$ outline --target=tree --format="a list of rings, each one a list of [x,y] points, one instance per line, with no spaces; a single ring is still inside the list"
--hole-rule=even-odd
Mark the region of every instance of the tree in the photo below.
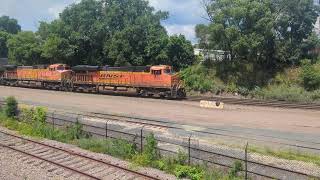
[[[70,56],[73,53],[68,53],[69,46],[67,40],[59,37],[55,35],[51,35],[44,43],[42,46],[41,50],[42,52],[41,56],[44,58],[49,59],[49,64],[59,63],[63,63],[65,62],[65,58]]]
[[[11,34],[16,34],[21,31],[21,27],[18,23],[16,19],[11,18],[8,16],[1,16],[0,19],[0,31],[4,31]]]
[[[29,31],[23,31],[25,32],[20,32],[16,35],[15,35],[10,39],[8,40],[7,44],[9,51],[9,57],[10,63],[20,65],[30,65],[41,64],[42,62],[40,56],[41,55],[40,40],[33,32]]]
[[[8,57],[8,52],[7,43],[8,39],[10,39],[11,38],[11,34],[8,33],[3,31],[0,31],[0,57]]]
[[[218,69],[218,73],[224,81],[236,81],[239,85],[253,87],[257,85],[266,83],[276,72],[281,70],[287,66],[298,64],[303,55],[301,46],[311,33],[318,14],[318,9],[313,4],[313,0],[282,0],[278,1],[274,0],[259,1],[253,0],[214,0],[206,2],[206,10],[210,21],[209,25],[198,25],[196,29],[197,36],[200,40],[200,47],[208,49],[218,49],[223,50],[229,54],[224,61],[216,63]]]
[[[319,15],[319,7],[314,4],[313,0],[282,0],[280,1],[275,1],[272,3],[275,15],[275,25],[274,27],[276,31],[276,45],[282,51],[276,51],[276,58],[278,58],[283,62],[290,64],[299,64],[301,57],[303,54],[301,45],[303,44],[304,40],[308,39],[312,34],[316,20]]]
[[[42,56],[50,62],[57,61],[55,54],[57,53],[60,60],[71,65],[85,64],[94,65],[114,65],[118,66],[127,65],[151,65],[169,62],[167,53],[169,38],[165,29],[160,22],[168,17],[168,12],[155,11],[146,0],[82,0],[80,3],[74,4],[68,7],[60,14],[60,18],[50,23],[41,22],[37,33],[41,38],[44,43]],[[193,49],[181,48],[188,51],[184,54],[190,54]]]
[[[168,60],[166,64],[172,65],[176,71],[177,70],[184,68],[193,64],[195,60],[195,57],[193,51],[193,47],[191,43],[191,42],[186,40],[185,36],[181,35],[177,36],[177,35],[170,37],[167,47]]]

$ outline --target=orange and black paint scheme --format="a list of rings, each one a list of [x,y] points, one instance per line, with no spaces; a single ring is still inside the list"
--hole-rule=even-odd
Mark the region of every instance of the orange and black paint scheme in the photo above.
[[[102,90],[110,89],[115,91],[122,90],[135,89],[138,94],[142,96],[152,96],[157,95],[163,98],[183,98],[186,96],[182,82],[178,74],[174,73],[171,67],[166,65],[152,66],[141,66],[119,67],[110,67],[106,66],[102,67],[96,66],[79,65],[71,68],[64,64],[55,64],[48,66],[15,66],[11,65],[3,66],[0,72],[0,83],[4,85],[17,86],[39,87],[49,89],[69,91],[79,91],[98,92]]]

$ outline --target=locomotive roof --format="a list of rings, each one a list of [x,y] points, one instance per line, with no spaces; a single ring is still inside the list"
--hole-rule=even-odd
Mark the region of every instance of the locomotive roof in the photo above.
[[[130,72],[149,72],[150,70],[150,66],[130,66],[114,67],[105,66],[101,69],[104,71],[115,71]]]
[[[53,64],[48,67],[50,68],[56,68],[60,66],[64,66],[65,67],[69,65],[63,64]]]
[[[71,68],[73,71],[96,71],[100,70],[100,67],[98,66],[81,65],[78,65]]]
[[[2,67],[6,70],[13,70],[17,68],[17,66],[15,65],[3,65]]]

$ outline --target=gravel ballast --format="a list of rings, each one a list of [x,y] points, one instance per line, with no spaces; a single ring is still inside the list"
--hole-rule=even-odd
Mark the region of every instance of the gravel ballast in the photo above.
[[[53,180],[62,179],[76,179],[80,178],[77,174],[70,175],[71,171],[61,169],[60,167],[58,168],[54,165],[45,162],[6,148],[0,147],[0,179],[9,180],[18,180],[23,179],[38,180],[55,179]],[[77,153],[85,155],[93,158],[102,160],[109,163],[129,169],[136,168],[133,170],[161,179],[169,180],[176,179],[176,177],[155,169],[149,168],[138,167],[134,166],[130,163],[110,156],[105,154],[93,153],[89,151],[81,149],[73,145],[58,142],[49,140],[36,140],[49,145],[58,147],[69,151],[73,151]],[[16,132],[0,127],[1,131],[13,134],[17,134]]]

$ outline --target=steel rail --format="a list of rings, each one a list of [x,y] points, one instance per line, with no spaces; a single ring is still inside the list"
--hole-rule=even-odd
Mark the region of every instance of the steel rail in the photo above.
[[[159,177],[154,177],[150,175],[145,174],[135,171],[113,164],[106,162],[102,160],[90,157],[76,152],[63,149],[59,147],[57,147],[43,143],[39,142],[26,138],[11,134],[0,130],[0,133],[20,139],[26,141],[43,146],[48,147],[52,149],[58,150],[76,156],[90,160],[96,162],[107,165],[107,166],[111,166],[118,169],[134,174],[144,178],[156,180],[160,180]],[[47,159],[46,161],[48,161]],[[51,164],[51,161],[50,162]]]
[[[248,99],[244,99],[228,97],[221,97],[216,96],[212,97],[190,97],[185,100],[188,101],[202,101],[200,100],[215,101],[224,102],[225,104],[244,105],[251,106],[270,107],[283,108],[296,109],[315,110],[320,110],[320,104],[314,103],[297,103],[285,101],[273,100],[266,100]]]
[[[101,180],[101,178],[98,178],[89,174],[85,173],[70,167],[54,162],[38,156],[26,152],[10,146],[2,144],[1,142],[0,145],[1,146],[5,148],[10,149],[14,151],[16,151],[23,154],[30,156],[34,158],[39,159],[43,161],[48,162],[48,163],[53,164],[57,166],[62,167],[62,168],[67,169],[82,175],[85,176],[86,176],[92,179]]]

